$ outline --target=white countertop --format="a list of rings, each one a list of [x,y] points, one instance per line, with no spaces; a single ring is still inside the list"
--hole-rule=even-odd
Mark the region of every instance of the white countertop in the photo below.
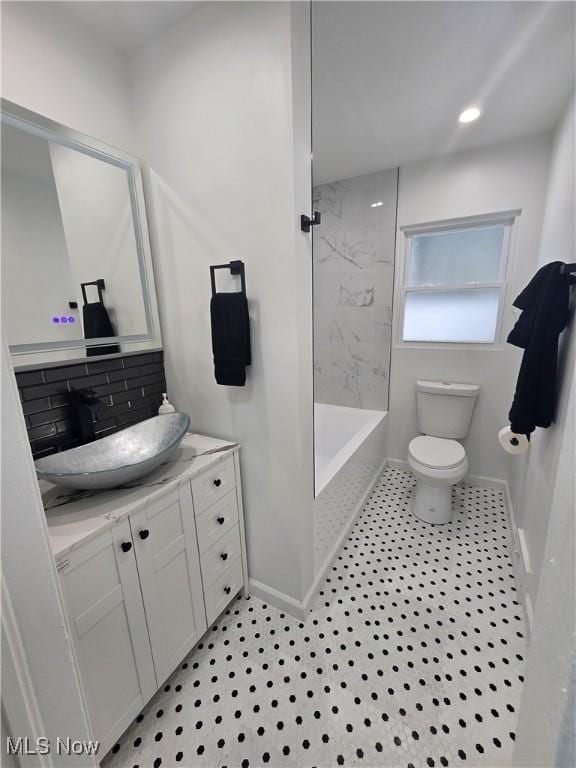
[[[54,557],[60,560],[75,547],[114,525],[144,503],[156,497],[185,477],[191,477],[226,458],[239,448],[237,444],[197,434],[186,434],[178,450],[169,461],[141,479],[119,488],[103,491],[84,491],[66,490],[45,482],[41,483],[42,498],[47,520],[51,548]]]

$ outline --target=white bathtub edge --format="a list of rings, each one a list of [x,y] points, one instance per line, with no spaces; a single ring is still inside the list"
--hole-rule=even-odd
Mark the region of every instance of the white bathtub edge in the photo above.
[[[364,442],[374,431],[378,426],[388,415],[388,411],[380,411],[365,409],[358,409],[342,406],[335,406],[328,404],[318,404],[325,408],[350,412],[361,410],[364,416],[368,415],[373,419],[355,433],[352,439],[347,442],[315,477],[315,498],[318,498],[322,492],[332,479]]]
[[[360,512],[374,489],[388,463],[388,459],[384,458],[382,462],[374,473],[374,476],[362,496],[359,500],[349,520],[338,537],[328,555],[325,559],[323,565],[319,568],[312,584],[302,603],[305,613],[305,618],[308,613],[312,602],[332,562],[338,554],[343,544],[355,523]]]

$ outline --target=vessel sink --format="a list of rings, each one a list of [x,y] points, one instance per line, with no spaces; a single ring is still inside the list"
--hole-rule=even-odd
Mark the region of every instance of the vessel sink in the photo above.
[[[156,416],[93,442],[39,459],[35,463],[37,476],[59,486],[77,489],[104,489],[126,484],[144,476],[166,461],[175,452],[188,429],[191,419],[184,413],[171,413]]]

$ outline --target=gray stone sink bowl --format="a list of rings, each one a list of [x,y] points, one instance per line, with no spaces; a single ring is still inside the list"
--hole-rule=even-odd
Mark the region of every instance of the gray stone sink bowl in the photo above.
[[[38,477],[59,486],[77,489],[106,489],[132,482],[144,476],[169,459],[179,445],[189,427],[190,419],[185,413],[170,413],[156,416],[96,441],[39,459],[35,463]]]

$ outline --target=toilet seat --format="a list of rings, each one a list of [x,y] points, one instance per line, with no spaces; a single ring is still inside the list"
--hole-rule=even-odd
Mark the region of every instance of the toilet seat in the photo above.
[[[424,435],[412,439],[409,444],[409,456],[420,465],[431,469],[444,470],[454,469],[466,461],[466,454],[462,445],[455,440]]]

